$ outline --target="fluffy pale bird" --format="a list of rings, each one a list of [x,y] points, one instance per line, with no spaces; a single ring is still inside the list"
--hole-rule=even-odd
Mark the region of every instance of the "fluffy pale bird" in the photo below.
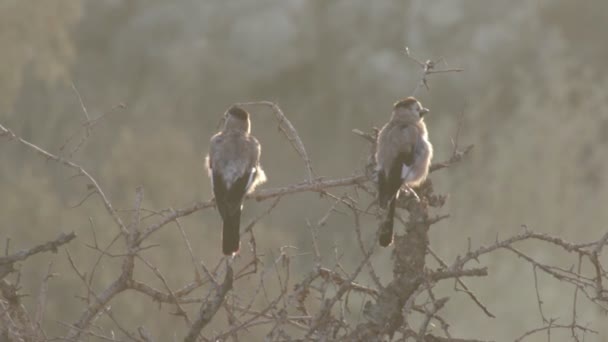
[[[409,188],[418,186],[426,179],[433,154],[433,149],[428,137],[428,133],[423,118],[430,110],[423,107],[419,101],[413,97],[408,97],[395,103],[390,120],[383,126],[378,135],[377,148],[375,156],[377,168],[378,204],[383,209],[388,208],[386,217],[380,226],[379,241],[380,245],[385,247],[391,244],[393,239],[393,221],[395,209],[395,202],[400,189],[404,185]]]
[[[240,219],[243,202],[245,195],[253,191],[256,186],[266,181],[266,176],[260,165],[261,148],[257,139],[250,134],[251,128],[250,116],[248,112],[237,106],[233,106],[225,113],[225,121],[223,129],[211,138],[209,153],[207,157],[207,164],[217,208],[223,221],[222,236],[222,250],[225,255],[232,255],[238,252],[240,247]]]

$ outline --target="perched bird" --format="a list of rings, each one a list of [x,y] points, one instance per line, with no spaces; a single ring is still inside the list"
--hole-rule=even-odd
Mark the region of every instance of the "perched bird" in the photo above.
[[[395,202],[402,184],[408,187],[415,187],[421,184],[427,177],[431,159],[433,154],[432,146],[428,139],[428,133],[422,117],[430,111],[425,108],[413,97],[408,97],[395,103],[391,117],[388,123],[383,126],[378,135],[377,148],[375,156],[377,168],[378,202],[380,208],[384,209],[388,208],[387,216],[380,226],[379,244],[384,247],[390,245],[393,239],[393,220],[395,209]]]
[[[217,208],[223,221],[222,238],[222,250],[225,255],[232,255],[240,250],[240,218],[244,196],[254,190],[256,186],[266,181],[266,176],[260,165],[261,148],[257,139],[250,134],[251,124],[248,112],[237,106],[231,106],[225,114],[225,121],[223,129],[211,138],[209,153],[206,159]]]

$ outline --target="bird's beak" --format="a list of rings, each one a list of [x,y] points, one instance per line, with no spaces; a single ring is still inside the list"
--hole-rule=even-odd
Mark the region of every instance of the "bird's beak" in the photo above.
[[[421,108],[420,113],[419,111],[420,117],[421,117],[428,113],[429,113],[430,110],[427,108]]]

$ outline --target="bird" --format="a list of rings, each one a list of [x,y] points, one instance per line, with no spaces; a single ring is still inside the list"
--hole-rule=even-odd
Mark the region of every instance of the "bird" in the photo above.
[[[393,221],[395,210],[395,202],[398,196],[400,188],[404,185],[409,189],[419,186],[425,180],[428,175],[430,163],[433,156],[433,148],[428,137],[428,132],[423,118],[429,111],[415,97],[408,97],[396,102],[393,106],[392,114],[389,120],[378,133],[377,146],[375,156],[377,176],[378,198],[378,204],[381,209],[388,210],[385,217],[380,226],[379,235],[379,244],[384,247],[390,246],[393,239]]]
[[[260,164],[261,147],[259,142],[251,133],[251,127],[250,114],[241,107],[234,105],[229,108],[224,115],[224,125],[221,131],[212,136],[210,140],[209,152],[206,158],[206,163],[215,199],[216,206],[223,221],[222,234],[222,251],[224,255],[231,256],[237,254],[240,248],[240,219],[245,195],[252,192],[256,187],[266,181],[266,176]]]

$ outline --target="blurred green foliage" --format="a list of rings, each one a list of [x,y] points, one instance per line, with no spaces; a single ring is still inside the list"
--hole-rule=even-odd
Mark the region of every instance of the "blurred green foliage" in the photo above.
[[[0,0],[0,121],[20,136],[63,156],[79,141],[84,114],[71,84],[75,84],[92,118],[109,112],[73,158],[93,174],[118,209],[131,207],[136,186],[143,185],[146,193],[144,206],[149,209],[177,208],[212,197],[202,159],[222,113],[231,103],[255,100],[276,100],[299,131],[319,176],[349,175],[363,168],[368,150],[366,143],[349,132],[354,128],[366,130],[387,121],[392,102],[412,92],[420,71],[402,52],[405,45],[419,58],[446,58],[440,66],[465,67],[465,73],[430,77],[431,91],[416,94],[432,111],[427,120],[438,161],[449,157],[459,114],[465,112],[460,142],[476,144],[472,157],[454,169],[431,176],[437,191],[451,194],[445,211],[453,216],[433,229],[431,247],[448,260],[466,251],[469,237],[473,247],[519,231],[521,224],[577,242],[594,240],[606,229],[608,118],[606,20],[608,2],[598,0],[575,3],[566,0],[518,1],[346,1],[240,1],[58,0],[52,1]],[[117,231],[96,196],[72,209],[87,193],[86,182],[58,165],[43,160],[15,144],[0,139],[0,239],[10,238],[13,251],[53,237],[62,231],[76,231],[80,238],[68,248],[83,269],[90,269],[96,254],[84,245],[91,242],[93,228],[100,243],[108,243]],[[490,265],[490,277],[469,282],[498,318],[490,321],[463,296],[456,295],[446,308],[455,335],[506,340],[540,324],[530,267],[503,253],[481,261]],[[256,227],[258,248],[270,255],[284,245],[295,245],[302,254],[312,251],[306,220],[318,220],[331,202],[314,194],[300,194],[283,199],[276,210]],[[253,108],[253,131],[263,145],[262,160],[270,180],[266,188],[302,181],[306,174],[301,161],[281,137],[268,109]],[[55,334],[64,329],[52,319],[71,322],[79,313],[83,288],[62,253],[51,257],[62,276],[51,281],[48,330]],[[114,310],[127,321],[152,328],[153,334],[167,340],[183,331],[183,322],[139,295],[129,293],[114,304]],[[176,227],[167,227],[151,239],[162,245],[146,254],[176,288],[192,278],[192,270]],[[182,222],[198,256],[212,266],[219,260],[219,219],[212,209],[186,217]],[[342,252],[346,266],[356,243],[348,217],[332,216],[320,232],[325,261],[332,264],[334,244]],[[545,308],[556,317],[569,315],[571,287],[540,277]],[[23,287],[34,294],[49,260],[37,256],[23,267]],[[110,259],[97,274],[95,288],[101,289],[119,273],[119,263]],[[552,251],[529,247],[533,256],[569,267],[577,261],[557,259]],[[578,308],[583,323],[605,319],[593,305]],[[387,276],[389,251],[385,249],[372,261]],[[246,203],[245,219],[255,217],[268,203]],[[304,255],[298,267],[305,273],[313,257]],[[63,152],[59,149],[75,131],[78,137]],[[369,219],[367,236],[373,236],[377,224]],[[155,284],[156,278],[150,273],[136,275]],[[121,102],[127,109],[110,110]]]

